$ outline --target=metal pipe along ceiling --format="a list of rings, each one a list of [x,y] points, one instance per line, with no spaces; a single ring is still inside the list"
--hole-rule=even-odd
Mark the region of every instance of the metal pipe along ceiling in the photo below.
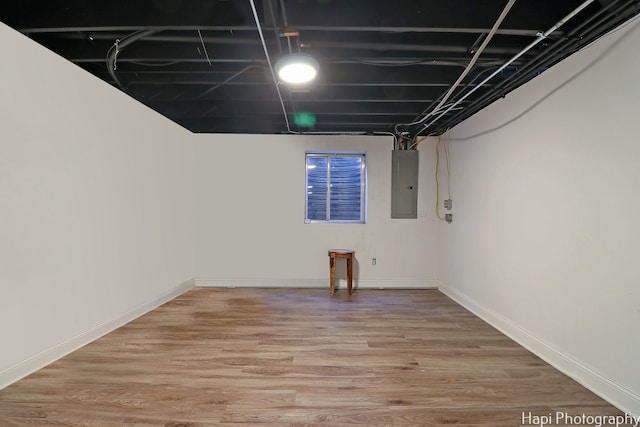
[[[263,34],[261,26],[254,1],[255,0],[249,0],[259,35],[265,54],[270,73],[272,77],[285,120],[288,133],[295,133],[291,129],[283,99],[274,70]]]
[[[509,0],[509,1],[502,11],[500,15],[478,49],[476,50],[474,55],[464,70],[455,82],[434,108],[432,108],[432,111],[419,120],[411,123],[403,124],[397,124],[394,128],[397,133],[400,126],[407,127],[422,124],[432,115],[437,113],[445,104],[455,90],[461,83],[474,66],[477,60],[497,31],[502,22],[512,7],[516,0]]]
[[[416,134],[417,135],[430,127],[440,120],[441,118],[452,110],[471,95],[486,84],[490,80],[531,49],[567,22],[593,2],[595,0],[588,0],[584,2],[577,8],[549,29],[543,33],[540,33],[536,39],[508,61],[491,74],[481,82],[439,114],[432,120],[423,126]]]
[[[542,71],[576,50],[582,46],[593,41],[599,35],[603,28],[609,28],[616,25],[620,21],[625,21],[625,12],[634,14],[638,13],[636,0],[627,1],[612,10],[608,10],[622,2],[618,0],[611,3],[593,17],[573,30],[564,38],[559,40],[527,63],[519,71],[519,75],[510,79],[503,81],[491,88],[488,92],[472,102],[465,110],[459,112],[437,127],[435,133],[443,133],[449,128],[470,116],[484,105],[487,105],[534,77]],[[606,12],[605,16],[595,19]],[[579,34],[580,30],[585,30]]]

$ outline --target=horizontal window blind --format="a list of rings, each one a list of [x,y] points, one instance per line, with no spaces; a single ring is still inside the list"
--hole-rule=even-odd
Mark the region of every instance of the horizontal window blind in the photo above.
[[[365,159],[364,154],[319,154],[307,154],[306,165],[306,221],[364,222],[365,188]]]

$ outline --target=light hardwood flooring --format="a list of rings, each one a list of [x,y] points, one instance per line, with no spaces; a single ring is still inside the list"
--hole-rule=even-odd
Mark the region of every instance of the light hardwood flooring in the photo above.
[[[559,411],[571,414],[622,415],[618,410],[518,345],[440,293],[427,290],[359,290],[351,296],[341,289],[331,298],[328,290],[262,289],[201,289],[194,289],[28,377],[0,391],[0,425],[41,426],[55,425],[104,426],[333,426],[520,426],[523,413],[542,416]]]

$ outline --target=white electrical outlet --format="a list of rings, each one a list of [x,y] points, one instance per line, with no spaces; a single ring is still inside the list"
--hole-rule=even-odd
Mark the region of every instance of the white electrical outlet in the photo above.
[[[371,265],[376,265],[377,261],[377,260],[376,258],[372,258],[371,263],[373,264]]]

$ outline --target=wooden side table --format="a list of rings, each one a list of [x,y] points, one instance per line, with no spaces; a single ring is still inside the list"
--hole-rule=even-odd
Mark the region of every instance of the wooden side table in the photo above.
[[[335,291],[336,258],[342,258],[346,259],[347,265],[347,274],[348,292],[350,296],[352,294],[353,272],[353,263],[355,251],[354,250],[336,249],[331,249],[327,252],[330,258],[330,295],[334,295]]]

